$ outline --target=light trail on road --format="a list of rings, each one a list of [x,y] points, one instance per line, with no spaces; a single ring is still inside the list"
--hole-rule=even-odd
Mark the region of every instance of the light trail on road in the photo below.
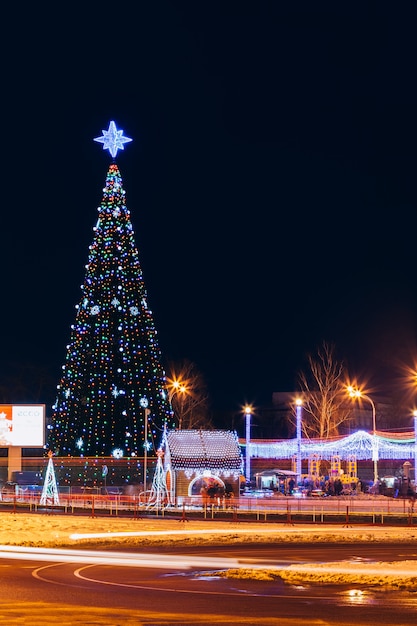
[[[271,535],[271,528],[264,528],[258,527],[249,529],[245,528],[230,527],[230,525],[222,527],[197,529],[191,528],[177,530],[173,529],[161,531],[143,530],[145,531],[137,531],[89,533],[73,533],[68,537],[72,540],[101,539],[112,538],[135,537],[154,537],[185,536],[188,538],[193,536],[208,535],[215,535],[219,536],[226,535],[248,535],[248,533],[258,535]],[[314,535],[322,534],[328,536],[330,532],[335,535],[339,534],[345,536],[350,534],[355,535],[371,532],[369,526],[359,526],[351,527],[347,526],[339,527],[331,527],[325,525],[314,527]],[[311,525],[285,525],[274,527],[273,534],[311,534],[312,530]],[[372,533],[383,534],[387,532],[387,529],[383,527],[372,527]],[[414,531],[411,527],[410,529],[401,529],[404,535],[405,530]]]
[[[108,551],[95,551],[34,548],[17,546],[0,546],[0,558],[70,563],[81,563],[107,565],[116,565],[134,567],[185,569],[197,568],[220,569],[238,568],[242,566],[239,560],[230,558],[201,557],[161,554],[128,553]]]
[[[417,560],[411,560],[391,563],[387,562],[369,563],[352,563],[351,561],[323,563],[316,564],[310,563],[287,564],[262,560],[256,561],[252,558],[226,558],[161,554],[127,553],[108,551],[95,551],[28,547],[16,546],[0,546],[0,558],[67,563],[73,563],[93,565],[106,565],[160,569],[188,570],[192,569],[215,570],[260,570],[280,572],[285,572],[323,575],[325,573],[347,575],[374,576],[380,575],[384,577],[391,576],[396,579],[415,579],[417,575]]]

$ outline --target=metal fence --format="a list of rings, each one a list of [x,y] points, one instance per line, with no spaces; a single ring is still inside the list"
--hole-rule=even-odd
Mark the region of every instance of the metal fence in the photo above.
[[[219,520],[235,522],[251,521],[280,523],[294,525],[302,523],[306,524],[373,525],[404,526],[417,525],[417,507],[414,500],[377,497],[370,499],[340,498],[336,497],[322,499],[310,498],[297,499],[289,497],[268,500],[247,497],[206,503],[198,496],[177,498],[175,502],[169,505],[149,500],[149,494],[124,495],[121,489],[115,489],[103,494],[99,490],[92,489],[75,493],[70,489],[60,492],[57,502],[41,502],[41,492],[18,487],[13,490],[3,488],[0,494],[0,511],[41,513],[50,512],[65,514],[87,515],[91,517],[109,517],[114,516],[136,518],[148,516],[167,517],[182,520]]]

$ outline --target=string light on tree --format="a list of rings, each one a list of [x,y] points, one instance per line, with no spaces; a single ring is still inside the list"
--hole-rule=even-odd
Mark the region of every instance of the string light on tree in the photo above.
[[[93,241],[89,248],[84,281],[81,287],[82,294],[76,309],[75,321],[71,328],[70,339],[54,406],[48,444],[55,453],[67,456],[111,456],[114,450],[121,450],[126,457],[142,455],[145,424],[144,413],[139,403],[140,398],[147,396],[149,404],[148,411],[155,429],[161,431],[171,418],[170,406],[166,396],[166,381],[152,312],[149,305],[129,210],[126,205],[126,195],[118,166],[113,162],[108,169],[97,221],[93,231]],[[114,158],[130,139],[111,121],[107,131],[95,139]]]

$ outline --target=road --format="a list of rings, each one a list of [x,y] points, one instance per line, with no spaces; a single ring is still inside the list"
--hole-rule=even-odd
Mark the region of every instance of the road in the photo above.
[[[63,626],[80,624],[186,626],[209,624],[239,624],[257,626],[324,626],[363,626],[386,625],[406,626],[417,623],[417,594],[404,591],[384,591],[358,586],[287,585],[280,580],[270,581],[222,578],[212,573],[230,567],[284,567],[291,563],[317,563],[343,560],[353,565],[358,562],[397,561],[417,558],[417,544],[327,544],[323,542],[309,545],[237,546],[177,548],[176,552],[160,548],[155,554],[150,551],[139,553],[32,549],[9,547],[0,554],[0,581],[1,587],[0,623],[42,625],[52,620]]]

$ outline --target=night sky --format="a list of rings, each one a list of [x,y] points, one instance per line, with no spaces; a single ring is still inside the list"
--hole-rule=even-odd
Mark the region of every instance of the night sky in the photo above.
[[[113,119],[132,141],[117,156],[139,251],[140,260],[164,359],[194,361],[206,379],[214,409],[237,409],[247,401],[257,405],[270,402],[273,392],[295,390],[299,370],[324,341],[332,343],[351,374],[377,392],[387,393],[401,367],[413,365],[417,359],[417,286],[415,278],[417,109],[416,76],[417,59],[416,8],[413,2],[177,2],[123,2],[39,3],[2,9],[5,37],[2,42],[2,241],[0,367],[2,378],[16,363],[46,369],[53,383],[36,402],[54,397],[77,304],[110,157],[94,140]]]

